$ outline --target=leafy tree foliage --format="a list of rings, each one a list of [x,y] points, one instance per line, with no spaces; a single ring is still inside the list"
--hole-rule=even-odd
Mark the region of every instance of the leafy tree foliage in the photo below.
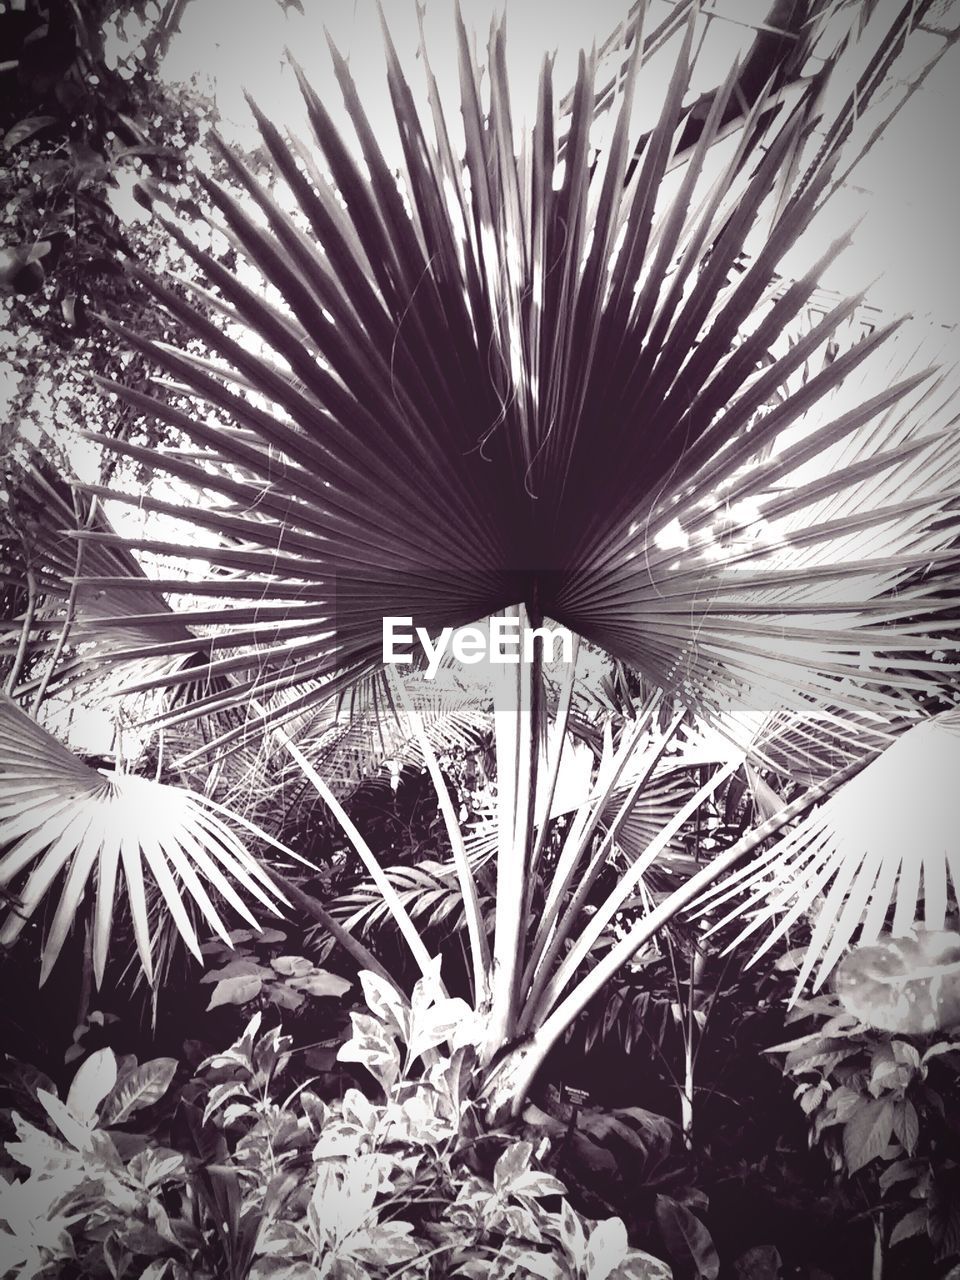
[[[173,86],[161,80],[156,69],[174,17],[147,0],[134,6],[114,2],[75,5],[63,0],[31,0],[22,8],[6,6],[0,16],[0,39],[6,63],[0,77],[0,283],[11,392],[0,442],[0,460],[6,470],[29,459],[31,444],[69,473],[75,468],[76,430],[97,424],[110,433],[156,442],[163,434],[130,413],[102,414],[91,391],[93,375],[122,376],[145,386],[149,371],[144,361],[101,342],[99,316],[124,319],[160,340],[187,341],[185,334],[145,303],[129,269],[131,264],[180,265],[149,210],[160,199],[186,217],[198,215],[188,164],[216,117],[213,103],[188,86]],[[141,29],[142,41],[124,40],[125,27]]]

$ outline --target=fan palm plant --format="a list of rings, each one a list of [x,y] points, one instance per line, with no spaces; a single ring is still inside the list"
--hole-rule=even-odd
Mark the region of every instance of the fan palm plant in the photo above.
[[[595,58],[582,56],[573,96],[561,113],[544,63],[533,130],[518,130],[511,111],[502,26],[493,27],[485,77],[462,22],[457,29],[462,137],[456,136],[423,47],[427,109],[421,110],[387,33],[387,83],[402,157],[397,165],[373,130],[347,64],[335,49],[332,60],[356,143],[342,137],[323,99],[298,71],[316,147],[286,137],[253,106],[283,200],[224,146],[221,154],[245,201],[211,181],[204,184],[244,272],[195,247],[187,231],[169,228],[217,290],[196,310],[179,285],[142,276],[143,285],[214,353],[207,363],[111,325],[198,402],[192,415],[173,405],[162,383],[152,395],[114,384],[110,391],[184,435],[196,452],[152,453],[113,439],[103,445],[223,500],[218,505],[132,495],[140,506],[178,524],[170,537],[125,540],[105,531],[81,530],[80,541],[201,561],[201,576],[152,579],[84,572],[83,590],[210,597],[201,619],[216,636],[204,668],[211,690],[171,720],[241,708],[244,719],[203,749],[232,747],[261,730],[274,734],[333,808],[425,970],[431,962],[406,909],[318,770],[284,726],[381,670],[383,617],[410,616],[431,634],[513,609],[524,628],[550,618],[637,671],[679,709],[660,725],[658,693],[637,708],[567,836],[537,930],[526,930],[567,730],[576,664],[548,712],[540,648],[494,690],[499,818],[494,929],[488,938],[463,840],[434,752],[412,704],[405,708],[438,791],[463,900],[494,1105],[516,1107],[551,1044],[594,992],[670,914],[859,769],[864,757],[849,758],[751,833],[633,928],[584,975],[595,942],[675,831],[746,757],[742,741],[659,833],[586,925],[581,910],[614,836],[686,713],[730,725],[734,710],[788,711],[830,751],[851,716],[880,734],[923,717],[917,696],[939,679],[930,650],[956,647],[941,619],[957,593],[936,571],[956,562],[955,500],[960,458],[949,379],[878,359],[893,324],[798,379],[860,303],[849,299],[791,342],[791,326],[848,237],[840,235],[795,282],[777,273],[827,203],[846,160],[851,128],[925,4],[871,17],[878,38],[850,93],[825,95],[833,64],[788,92],[762,91],[735,112],[736,65],[688,129],[697,9],[669,47],[645,37],[643,4],[631,22],[606,144],[595,148]],[[95,620],[97,632],[170,625],[149,605]],[[191,644],[162,635],[114,653],[139,662],[168,658]],[[593,840],[610,795],[624,776],[633,778],[608,842]],[[655,122],[638,122],[636,107],[659,101]],[[214,546],[191,546],[196,527],[218,535]],[[168,685],[196,681],[193,671],[163,674]],[[402,703],[404,687],[388,672],[391,697]],[[267,287],[248,285],[249,266]]]

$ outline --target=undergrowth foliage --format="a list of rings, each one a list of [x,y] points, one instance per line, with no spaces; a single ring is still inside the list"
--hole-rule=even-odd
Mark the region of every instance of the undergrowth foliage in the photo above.
[[[108,1048],[84,1060],[63,1099],[40,1073],[20,1075],[21,1109],[11,1115],[16,1137],[3,1146],[6,1167],[0,1200],[0,1275],[19,1265],[36,1280],[67,1275],[158,1280],[309,1280],[317,1276],[349,1280],[396,1275],[490,1277],[526,1274],[559,1280],[670,1280],[669,1265],[630,1245],[621,1219],[590,1220],[570,1206],[563,1183],[542,1165],[550,1140],[532,1141],[481,1127],[474,1109],[470,1012],[463,1002],[443,996],[438,970],[418,983],[409,1002],[371,973],[360,974],[369,1012],[352,1014],[353,1034],[340,1048],[339,1060],[361,1064],[378,1085],[375,1098],[352,1086],[334,1101],[324,1102],[304,1083],[291,1084],[292,1041],[278,1027],[264,1028],[258,1012],[232,1046],[206,1059],[173,1101],[170,1091],[178,1064],[172,1059],[118,1061]],[[165,1123],[129,1126],[137,1113],[165,1111]],[[161,1129],[172,1138],[190,1139],[178,1150],[161,1138]]]
[[[960,1134],[956,1122],[960,1049],[960,1027],[953,1025],[946,1031],[897,1035],[870,1027],[844,1008],[835,996],[821,996],[799,1003],[788,1019],[793,1023],[815,1021],[814,1029],[768,1051],[784,1055],[783,1070],[796,1084],[795,1095],[808,1119],[811,1144],[822,1144],[835,1172],[865,1192],[882,1241],[889,1250],[919,1236],[929,1243],[930,1253],[914,1253],[918,1266],[931,1256],[942,1263],[960,1254]],[[845,1196],[851,1213],[862,1212],[862,1201],[850,1189]]]

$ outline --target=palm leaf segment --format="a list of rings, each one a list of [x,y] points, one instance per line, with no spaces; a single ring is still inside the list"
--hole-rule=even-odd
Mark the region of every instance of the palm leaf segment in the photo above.
[[[817,966],[815,984],[818,988],[836,965],[859,930],[859,942],[873,943],[888,926],[895,937],[914,930],[921,896],[925,928],[936,931],[944,928],[949,900],[948,879],[952,881],[954,902],[960,894],[960,804],[960,708],[955,708],[911,727],[871,761],[859,774],[772,845],[763,854],[691,905],[691,912],[716,907],[742,893],[746,899],[713,924],[712,931],[746,915],[748,922],[729,947],[763,931],[763,942],[752,959],[757,960],[809,912],[813,919],[812,935],[796,982],[795,998]]]
[[[62,872],[63,880],[59,901],[47,930],[40,981],[48,977],[86,894],[97,897],[93,913],[92,954],[97,983],[102,979],[111,935],[118,882],[124,883],[138,951],[148,978],[152,980],[153,966],[148,890],[155,886],[182,939],[197,959],[201,959],[195,924],[199,917],[231,946],[222,915],[224,903],[255,928],[259,925],[237,889],[273,915],[285,900],[214,804],[190,792],[133,775],[102,774],[86,765],[7,698],[0,696],[0,848],[0,888],[14,887],[17,897],[0,931],[0,944],[10,944],[17,938]]]
[[[222,329],[189,306],[179,289],[143,281],[216,355],[209,365],[124,333],[199,401],[196,415],[121,386],[119,396],[185,433],[210,464],[113,446],[224,499],[219,507],[135,500],[222,535],[222,546],[192,550],[177,540],[129,544],[210,562],[212,578],[151,585],[222,598],[206,619],[222,633],[208,670],[233,677],[232,703],[301,684],[303,706],[328,696],[333,674],[375,669],[384,615],[409,615],[431,631],[484,617],[522,599],[701,708],[733,696],[803,697],[888,711],[888,689],[926,680],[923,590],[893,594],[917,568],[950,556],[951,521],[938,521],[960,473],[950,387],[919,375],[865,385],[864,362],[889,334],[882,330],[819,371],[770,409],[773,396],[857,307],[845,302],[771,364],[765,357],[798,316],[841,237],[802,280],[785,287],[776,266],[823,204],[843,141],[846,106],[813,138],[818,82],[793,105],[761,97],[723,148],[715,146],[737,71],[716,94],[695,146],[678,154],[694,27],[689,25],[665,94],[635,40],[608,146],[592,150],[594,61],[583,57],[562,138],[548,63],[541,74],[535,128],[517,142],[507,89],[502,28],[493,30],[485,105],[480,70],[462,25],[458,27],[463,143],[458,149],[428,66],[429,128],[388,41],[386,72],[403,155],[398,179],[368,120],[345,61],[332,55],[357,146],[343,139],[320,97],[300,78],[318,151],[287,140],[254,108],[266,148],[297,209],[290,214],[228,149],[223,158],[258,210],[211,182],[206,187],[236,248],[263,274],[275,306],[174,229],[218,290]],[[663,107],[634,164],[633,104],[653,92]],[[741,255],[760,227],[760,245],[744,270]],[[163,640],[137,651],[141,659],[170,652]],[[234,426],[217,425],[203,404],[229,416]]]
[[[27,670],[51,666],[42,659],[51,651],[55,658],[43,684],[51,689],[71,679],[94,676],[102,681],[104,669],[95,662],[102,648],[130,650],[162,640],[186,647],[192,634],[183,617],[173,615],[161,591],[151,592],[137,557],[122,545],[99,500],[80,494],[48,464],[38,459],[19,477],[14,498],[0,528],[0,572],[6,581],[23,581],[32,575],[35,595],[31,613],[14,608],[0,626],[0,662],[15,652],[20,635],[27,629]],[[77,530],[104,534],[102,542],[77,541]],[[82,655],[75,654],[71,633],[75,629],[82,632]],[[32,683],[26,678],[19,681],[18,695],[32,692]],[[110,630],[97,632],[97,619],[110,618]],[[98,583],[113,582],[114,586],[85,587],[79,577]],[[141,619],[125,628],[124,616]],[[203,649],[202,642],[194,638],[193,651]],[[70,655],[69,662],[58,661],[65,653]],[[131,579],[141,580],[130,590]]]

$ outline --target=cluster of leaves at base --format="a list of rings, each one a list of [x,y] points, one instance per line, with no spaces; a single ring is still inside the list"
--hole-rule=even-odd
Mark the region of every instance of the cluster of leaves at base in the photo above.
[[[150,1280],[191,1274],[174,1260],[185,1259],[200,1239],[187,1213],[170,1209],[186,1210],[188,1197],[186,1157],[156,1140],[151,1123],[135,1134],[128,1124],[139,1112],[156,1107],[167,1092],[178,1067],[174,1058],[158,1058],[140,1065],[133,1057],[117,1060],[111,1049],[103,1048],[84,1059],[64,1099],[58,1098],[54,1082],[33,1068],[7,1060],[4,1073],[8,1085],[15,1083],[24,1106],[9,1115],[15,1136],[2,1147],[3,1167],[0,1176],[0,1276],[34,1278],[73,1275],[120,1278],[135,1275]]]
[[[811,1144],[822,1144],[838,1174],[867,1184],[870,1204],[877,1204],[891,1228],[886,1242],[889,1249],[918,1237],[925,1237],[938,1263],[960,1254],[960,1131],[956,1108],[960,1075],[960,1026],[930,1035],[898,1035],[865,1026],[830,995],[800,1003],[792,1014],[792,1021],[814,1017],[821,1021],[815,1030],[769,1051],[786,1053],[782,1069],[797,1081],[795,1094],[809,1120]]]
[[[225,1005],[257,1005],[262,1008],[272,1005],[285,1013],[298,1013],[309,1007],[309,997],[340,997],[351,987],[350,981],[320,967],[314,960],[298,954],[271,955],[274,945],[286,941],[286,933],[276,929],[240,929],[229,932],[230,945],[218,940],[203,943],[201,949],[215,967],[206,971],[199,981],[204,984],[215,984],[207,1009]],[[326,953],[333,946],[330,938]]]
[[[369,973],[360,975],[370,1013],[352,1013],[353,1034],[339,1052],[340,1061],[360,1063],[378,1083],[382,1096],[375,1101],[351,1087],[337,1103],[326,1106],[305,1090],[298,1097],[318,1137],[312,1149],[312,1179],[290,1176],[290,1191],[281,1211],[261,1234],[252,1277],[291,1280],[330,1275],[345,1279],[403,1273],[412,1276],[506,1277],[511,1276],[657,1278],[671,1275],[665,1263],[629,1246],[625,1225],[615,1217],[596,1223],[578,1214],[565,1198],[565,1185],[539,1165],[533,1142],[482,1129],[470,1094],[477,1077],[473,1014],[464,1002],[444,995],[438,971],[418,981],[409,1004],[386,982]],[[439,1054],[441,1044],[450,1046],[449,1056]]]
[[[464,1276],[534,1275],[569,1280],[670,1280],[669,1266],[630,1245],[621,1219],[591,1221],[568,1204],[563,1183],[540,1166],[533,1143],[502,1132],[482,1132],[470,1096],[475,1058],[465,1004],[443,996],[438,979],[424,979],[409,1004],[368,973],[362,978],[371,1013],[353,1014],[353,1036],[339,1051],[342,1061],[362,1063],[381,1086],[376,1101],[352,1087],[336,1103],[324,1103],[295,1073],[295,1050],[279,1027],[264,1030],[259,1011],[232,1047],[209,1058],[175,1096],[170,1088],[177,1064],[169,1058],[140,1065],[103,1048],[84,1060],[62,1100],[51,1081],[18,1065],[13,1068],[25,1105],[11,1114],[14,1136],[5,1146],[0,1208],[0,1273],[47,1279],[74,1274],[98,1280],[305,1280],[309,1277]],[[447,1057],[438,1052],[439,1044],[457,1042]],[[128,1122],[140,1111],[159,1120]]]

